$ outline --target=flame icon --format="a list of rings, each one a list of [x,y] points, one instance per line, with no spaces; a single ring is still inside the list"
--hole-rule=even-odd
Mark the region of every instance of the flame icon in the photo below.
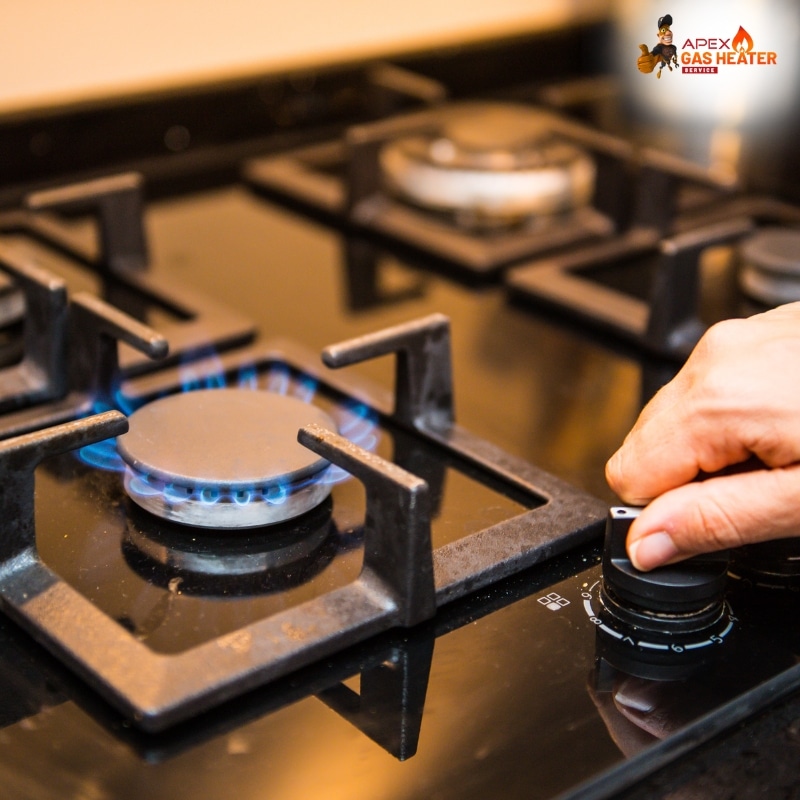
[[[748,53],[753,47],[753,39],[741,25],[732,41],[732,49],[741,53]]]

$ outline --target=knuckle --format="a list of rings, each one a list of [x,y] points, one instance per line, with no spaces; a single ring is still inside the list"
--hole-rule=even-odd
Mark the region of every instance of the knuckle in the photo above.
[[[606,464],[605,469],[605,477],[610,488],[616,492],[618,488],[621,484],[620,475],[617,465],[618,460],[616,456],[612,456]]]
[[[630,495],[628,484],[629,471],[625,469],[624,462],[624,454],[619,450],[607,463],[605,469],[605,474],[606,480],[610,488],[621,498],[627,501]]]
[[[795,462],[798,454],[793,442],[786,434],[785,429],[781,428],[774,424],[763,422],[759,425],[749,426],[742,435],[744,445],[749,453],[755,454],[760,461],[772,468],[786,465]]]
[[[745,537],[736,517],[730,513],[723,503],[713,496],[705,496],[695,503],[691,528],[696,531],[699,539],[697,543],[704,550],[717,550],[739,546],[744,543]]]
[[[744,337],[749,335],[750,327],[747,320],[742,319],[733,318],[720,321],[709,327],[701,339],[708,346],[713,349],[720,348],[726,348],[732,344],[739,341]]]
[[[700,341],[686,366],[687,372],[687,401],[693,405],[695,411],[703,414],[714,415],[726,411],[740,382],[741,346],[745,321],[741,320],[727,320],[710,327]]]
[[[644,505],[653,497],[651,482],[645,477],[650,474],[648,470],[643,468],[642,454],[640,449],[627,440],[622,446],[607,462],[605,468],[605,475],[608,485],[617,496],[625,502],[632,505]]]
[[[708,328],[699,341],[688,363],[690,367],[697,369],[706,369],[711,364],[723,361],[729,352],[738,350],[742,342],[747,338],[749,330],[746,320],[736,319],[728,319],[717,323]]]

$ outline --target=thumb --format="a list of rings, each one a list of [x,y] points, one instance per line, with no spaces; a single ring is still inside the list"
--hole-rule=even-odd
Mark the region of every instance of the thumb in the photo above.
[[[641,52],[642,55],[649,55],[649,50],[648,46],[644,44],[639,45]]]
[[[800,535],[800,464],[787,467],[756,470],[749,472],[711,478],[704,481],[684,485],[660,495],[645,508],[631,526],[627,541],[628,553],[635,568],[646,570],[684,559],[693,555],[773,539]]]

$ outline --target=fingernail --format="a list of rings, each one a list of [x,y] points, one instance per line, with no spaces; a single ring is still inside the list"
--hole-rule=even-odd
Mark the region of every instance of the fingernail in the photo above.
[[[644,536],[628,545],[628,554],[635,568],[646,571],[662,565],[677,555],[679,552],[669,534],[663,531],[658,531]]]
[[[655,710],[657,706],[659,690],[655,689],[652,681],[644,681],[640,679],[629,679],[622,682],[615,690],[614,699],[617,704],[631,710],[643,713],[649,713]]]

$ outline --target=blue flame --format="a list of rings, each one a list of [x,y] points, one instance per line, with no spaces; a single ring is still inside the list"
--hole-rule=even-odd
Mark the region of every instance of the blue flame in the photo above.
[[[287,395],[290,385],[290,372],[289,367],[283,364],[271,366],[266,375],[266,390],[283,395]]]
[[[258,373],[255,366],[241,367],[238,373],[236,385],[241,388],[258,389]]]
[[[124,470],[125,465],[118,453],[116,446],[115,439],[107,439],[91,445],[85,446],[79,450],[79,456],[83,461],[91,466],[107,471],[116,471],[120,472]]]
[[[233,493],[232,498],[233,501],[236,505],[245,506],[251,503],[255,498],[255,488],[243,489],[240,488]]]
[[[200,389],[226,388],[226,384],[222,362],[215,350],[209,348],[193,353],[193,360],[186,360],[182,362],[179,368],[180,383],[183,392],[188,392]]]
[[[116,438],[110,438],[78,449],[78,455],[80,459],[91,466],[107,471],[123,472],[125,468],[125,463],[119,455],[116,446]],[[91,413],[92,415],[111,410],[119,410],[128,417],[137,409],[133,401],[125,397],[118,388],[113,395],[113,403],[102,401],[95,401],[92,406]]]
[[[128,480],[130,490],[141,496],[155,496],[163,493],[163,487],[159,488],[151,483],[150,477],[139,475],[126,468],[125,469]]]
[[[337,423],[337,427],[341,435],[360,447],[371,452],[375,451],[378,441],[378,413],[361,402],[350,401],[345,404],[336,408],[332,413]],[[351,477],[349,473],[335,464],[331,464],[319,479],[324,482],[331,485],[341,482]]]
[[[321,481],[315,476],[293,484],[275,484],[267,486],[253,486],[245,488],[215,487],[206,486],[192,488],[164,482],[154,476],[137,473],[123,463],[122,468],[125,474],[126,485],[129,491],[143,497],[162,496],[170,504],[174,506],[190,500],[206,505],[215,505],[219,503],[233,503],[242,507],[254,502],[265,502],[270,505],[283,505],[293,493],[308,487]]]
[[[134,473],[117,452],[116,439],[109,439],[79,449],[78,456],[85,464],[103,470],[124,473],[127,490],[142,496],[163,496],[170,505],[177,505],[189,501],[212,505],[219,503],[232,503],[243,506],[256,502],[265,502],[271,505],[281,505],[294,493],[316,483],[332,485],[351,478],[350,474],[336,465],[330,465],[320,473],[296,484],[229,488],[223,487],[188,487],[164,482],[152,476]],[[185,392],[198,390],[230,387],[272,392],[295,397],[309,403],[314,401],[319,382],[311,376],[294,373],[288,365],[278,362],[260,373],[255,365],[243,366],[229,383],[226,379],[221,360],[209,349],[200,363],[183,364],[180,369],[181,390]],[[340,434],[365,449],[373,452],[378,443],[377,413],[361,402],[349,401],[330,410]],[[116,407],[128,416],[137,409],[134,403],[118,392],[114,396],[114,405],[96,402],[93,414]]]
[[[172,483],[168,483],[163,485],[161,492],[165,498],[173,505],[178,505],[191,499],[191,493],[187,488],[178,486]]]
[[[317,381],[307,376],[304,376],[298,381],[294,396],[307,403],[311,403],[316,393],[317,387]]]

